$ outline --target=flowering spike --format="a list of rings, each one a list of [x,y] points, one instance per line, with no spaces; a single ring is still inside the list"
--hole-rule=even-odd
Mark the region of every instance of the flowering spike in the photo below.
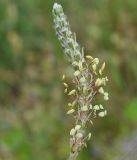
[[[103,94],[104,98],[104,100],[109,100],[108,93],[103,91],[105,90],[100,86],[102,85],[106,85],[107,80],[108,81],[107,77],[101,78],[103,77],[98,77],[97,72],[101,75],[105,67],[105,63],[104,62],[100,69],[98,69],[99,60],[98,58],[94,58],[89,55],[88,54],[85,58],[84,55],[84,49],[80,47],[78,43],[77,44],[76,34],[74,33],[70,30],[70,26],[64,13],[63,10],[62,6],[59,4],[55,3],[52,10],[54,21],[54,27],[59,40],[66,56],[74,69],[74,78],[72,81],[75,85],[77,87],[68,93],[68,95],[72,95],[74,99],[72,103],[68,103],[68,106],[73,107],[75,104],[76,112],[74,109],[70,109],[67,113],[67,114],[71,114],[75,112],[75,115],[76,123],[75,127],[71,129],[70,134],[70,155],[69,160],[76,160],[77,157],[79,152],[82,148],[86,146],[86,144],[85,140],[91,138],[91,133],[89,133],[85,138],[86,130],[85,126],[89,121],[92,125],[93,124],[92,120],[91,121],[90,116],[92,119],[96,117],[104,117],[107,113],[108,112],[104,109],[102,105],[98,105],[92,106],[92,100],[93,102],[95,96],[99,93]],[[63,92],[67,93],[67,89],[68,86],[65,82],[64,85],[66,88]],[[90,64],[92,65],[92,69],[90,71]],[[61,77],[64,81],[65,77],[65,76]],[[88,60],[90,61],[85,61]]]

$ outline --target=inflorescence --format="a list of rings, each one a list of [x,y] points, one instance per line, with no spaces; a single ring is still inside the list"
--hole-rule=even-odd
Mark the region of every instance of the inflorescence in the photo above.
[[[104,69],[105,69],[105,61],[99,68],[99,60],[100,59],[91,57],[90,55],[84,56],[84,49],[80,47],[78,43],[77,42],[75,33],[71,33],[70,26],[65,15],[64,14],[62,6],[56,3],[55,3],[53,7],[54,26],[59,40],[64,50],[65,55],[67,56],[69,61],[72,65],[74,69],[74,74],[73,83],[75,83],[75,87],[73,90],[69,91],[69,85],[65,82],[63,84],[65,88],[63,92],[69,96],[72,96],[73,100],[71,103],[67,103],[70,108],[67,112],[67,114],[73,114],[75,118],[75,125],[70,131],[70,153],[69,160],[73,160],[77,158],[78,154],[78,153],[82,148],[86,146],[86,141],[91,139],[91,133],[87,133],[86,130],[86,126],[87,122],[89,122],[93,125],[92,119],[98,117],[103,117],[107,115],[107,111],[104,108],[102,104],[99,104],[93,105],[93,99],[97,94],[101,94],[106,102],[109,98],[108,93],[104,91],[103,85],[104,86],[105,86],[108,79],[107,77],[102,77]],[[67,76],[63,75],[62,79],[64,82]]]

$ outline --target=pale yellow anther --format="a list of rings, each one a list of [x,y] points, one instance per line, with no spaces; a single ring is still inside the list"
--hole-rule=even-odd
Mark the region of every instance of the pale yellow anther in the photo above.
[[[94,58],[92,62],[92,63],[97,65],[99,63],[99,59],[98,58]]]
[[[94,73],[97,74],[96,72],[97,66],[96,64],[93,64],[92,67]]]
[[[104,94],[104,90],[103,87],[100,87],[98,90],[99,93]]]
[[[105,62],[104,62],[99,71],[100,75],[102,75],[103,71],[105,68]]]
[[[88,111],[88,107],[89,106],[85,105],[81,107],[81,111],[86,112],[84,111]]]
[[[65,80],[66,77],[63,73],[62,78],[62,80]]]
[[[80,75],[80,71],[78,70],[74,72],[74,76],[79,76]]]
[[[105,101],[109,100],[109,96],[107,92],[105,92],[104,95],[104,100],[107,100]]]
[[[72,107],[74,107],[76,103],[76,101],[73,101],[72,103]]]
[[[95,110],[99,110],[101,108],[97,105],[96,105],[92,108]]]
[[[99,104],[101,105],[99,105],[100,109],[104,109],[103,105]]]
[[[102,85],[102,80],[103,79],[97,78],[95,82],[95,86],[98,87]]]
[[[76,90],[74,89],[67,94],[69,95],[74,95],[76,92]]]
[[[68,87],[68,84],[67,83],[63,83],[65,87]]]
[[[90,104],[90,108],[92,111],[93,108],[92,104]]]
[[[85,95],[88,91],[87,87],[83,87],[83,92]]]
[[[81,127],[81,125],[76,125],[75,128],[77,130],[79,130]]]
[[[73,109],[71,109],[67,111],[67,114],[71,114],[75,112],[75,110]]]
[[[76,131],[73,127],[70,131],[70,135],[73,136],[75,135]]]
[[[78,138],[82,138],[83,136],[83,134],[81,133],[77,133],[76,136]]]
[[[89,55],[87,55],[86,58],[90,60],[93,60],[93,57]]]
[[[99,112],[98,115],[100,117],[104,117],[105,116],[105,112],[103,111],[101,112]]]
[[[72,107],[72,104],[70,103],[67,104],[69,105],[67,106]]]
[[[65,88],[64,93],[67,93],[68,89],[67,91],[67,88]]]
[[[91,133],[89,133],[88,136],[88,140],[92,139],[91,138]]]
[[[85,77],[81,77],[83,78],[80,78],[80,81],[81,83],[85,83],[86,81]]]
[[[79,70],[82,71],[83,70],[83,66],[82,63],[79,63],[78,66],[79,66]]]

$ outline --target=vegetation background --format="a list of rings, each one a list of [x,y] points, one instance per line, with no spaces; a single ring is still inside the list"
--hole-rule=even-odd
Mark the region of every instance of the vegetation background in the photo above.
[[[63,53],[62,49],[57,39],[53,26],[52,7],[55,0],[0,0],[0,160],[63,160],[67,159],[69,151],[69,131],[74,124],[74,120],[65,114],[67,110],[68,97],[63,94],[63,88],[61,78],[63,73],[67,73],[69,82],[72,77],[72,69]],[[121,150],[126,138],[130,140],[134,132],[137,136],[137,43],[137,0],[61,0],[57,0],[63,7],[71,26],[71,29],[76,32],[77,38],[80,45],[85,47],[85,54],[89,54],[100,58],[102,62],[106,60],[106,73],[109,77],[108,90],[110,94],[110,102],[103,105],[108,109],[108,116],[102,119],[98,119],[94,120],[94,126],[89,127],[92,133],[92,139],[88,144],[88,148],[83,150],[80,154],[79,160],[111,160],[124,154]],[[135,146],[131,145],[132,151],[135,149]],[[132,160],[133,157],[128,159]],[[137,157],[137,151],[135,156]]]

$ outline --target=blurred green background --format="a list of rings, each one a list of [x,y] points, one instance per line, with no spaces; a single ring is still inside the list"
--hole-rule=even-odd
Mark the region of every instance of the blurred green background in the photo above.
[[[55,0],[0,0],[0,160],[63,160],[67,159],[69,152],[69,130],[73,127],[74,121],[72,117],[65,114],[67,110],[68,97],[63,94],[63,90],[61,78],[63,73],[67,73],[69,82],[72,77],[72,69],[63,53],[62,49],[55,34],[53,26],[52,7]],[[56,0],[62,5],[70,23],[72,30],[76,32],[78,41],[80,45],[85,47],[85,54],[89,54],[95,57],[99,57],[102,62],[106,60],[106,73],[109,79],[107,89],[110,94],[110,98],[109,102],[104,104],[108,111],[108,116],[102,119],[98,119],[94,120],[94,126],[91,126],[92,138],[88,144],[88,148],[83,150],[80,154],[79,160],[112,160],[122,154],[121,147],[127,138],[128,140],[127,144],[133,136],[137,136],[137,0],[131,0]],[[126,160],[133,160],[133,157]],[[134,146],[131,143],[131,148]],[[137,158],[137,151],[135,157]],[[137,144],[137,141],[133,143]]]

